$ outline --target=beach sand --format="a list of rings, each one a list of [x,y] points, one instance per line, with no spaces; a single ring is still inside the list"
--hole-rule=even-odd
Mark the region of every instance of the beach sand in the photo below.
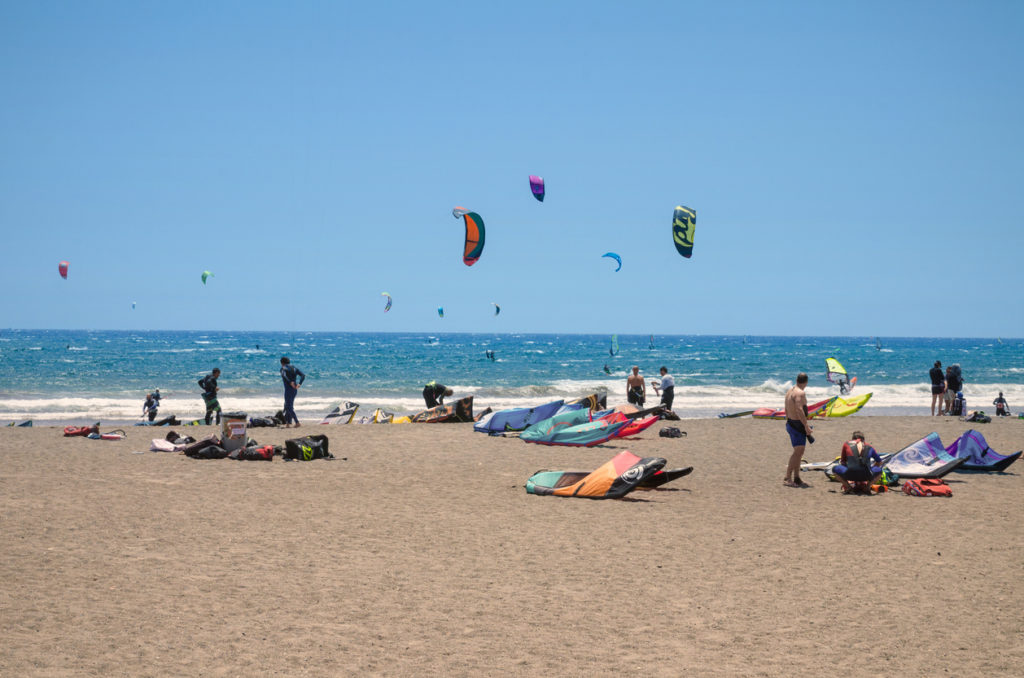
[[[790,448],[782,423],[738,419],[661,422],[640,438],[588,449],[547,447],[473,433],[471,425],[305,426],[297,433],[327,433],[336,460],[303,463],[200,461],[169,453],[135,454],[169,429],[130,428],[124,442],[63,438],[60,428],[0,429],[0,674],[7,676],[450,676],[506,675],[793,676],[902,674],[976,676],[1020,675],[1024,662],[1024,535],[1020,515],[1024,461],[1003,475],[950,474],[953,499],[917,498],[893,492],[873,497],[844,496],[820,473],[805,473],[810,489],[785,488],[781,483]],[[696,470],[661,490],[632,493],[630,501],[595,501],[526,495],[523,482],[537,469],[593,469],[623,449]],[[855,428],[882,452],[894,451],[935,429],[947,445],[970,426],[950,418],[858,416],[815,423],[817,442],[806,451],[809,462],[832,459]],[[1016,451],[1024,441],[1024,421],[1012,419],[976,426],[998,452]],[[281,444],[297,431],[253,428],[249,434],[261,443]],[[656,430],[670,424],[689,432],[684,439],[659,438]],[[206,434],[214,427],[176,427],[178,433]]]

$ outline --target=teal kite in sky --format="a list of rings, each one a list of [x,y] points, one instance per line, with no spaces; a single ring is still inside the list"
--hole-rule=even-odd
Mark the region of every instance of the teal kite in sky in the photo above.
[[[621,257],[616,253],[612,252],[608,252],[601,256],[603,258],[607,257],[612,259],[616,261],[618,265],[614,272],[617,272],[621,269],[622,265],[622,261]]]
[[[201,278],[204,285],[207,283],[207,279],[214,276],[214,274],[208,270],[206,270],[201,274]]]

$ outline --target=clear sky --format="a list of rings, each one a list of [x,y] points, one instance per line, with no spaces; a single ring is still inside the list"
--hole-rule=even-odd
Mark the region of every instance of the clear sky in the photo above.
[[[0,6],[0,212],[3,246],[0,327],[42,328],[540,332],[1024,337],[1021,200],[1024,172],[1024,2],[546,2],[3,2]],[[462,264],[463,227],[449,212],[455,204],[480,212],[488,227],[484,255],[473,268]],[[694,258],[680,258],[671,241],[671,216],[678,203],[698,210]],[[543,205],[529,194],[528,174],[544,176],[548,195]],[[67,282],[56,273],[61,258],[72,262]],[[382,290],[394,295],[394,308],[384,315]],[[621,272],[602,253],[621,254]],[[204,287],[199,279],[205,268],[216,274]]]

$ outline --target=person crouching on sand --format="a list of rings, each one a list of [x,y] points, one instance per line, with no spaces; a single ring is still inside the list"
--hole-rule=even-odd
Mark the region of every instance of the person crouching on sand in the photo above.
[[[855,430],[850,441],[844,443],[841,454],[840,464],[833,467],[833,472],[842,482],[844,493],[852,493],[871,494],[871,486],[882,472],[882,461],[880,456],[873,447],[866,443],[864,434]]]

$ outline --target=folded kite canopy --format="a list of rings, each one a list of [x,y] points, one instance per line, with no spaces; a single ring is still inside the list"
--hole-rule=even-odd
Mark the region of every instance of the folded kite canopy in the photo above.
[[[545,420],[555,415],[564,403],[562,399],[531,408],[517,408],[500,410],[477,422],[474,426],[474,431],[494,434],[509,431],[521,431],[535,423]]]
[[[652,457],[640,458],[628,451],[620,453],[593,472],[577,471],[541,471],[534,474],[526,483],[526,493],[541,495],[551,495],[600,499],[613,499],[623,497],[660,471],[666,464],[666,459]]]
[[[933,432],[925,437],[907,446],[895,454],[884,466],[902,478],[941,478],[962,464],[966,459],[954,457],[947,453],[938,434]]]
[[[974,430],[968,430],[946,448],[946,453],[952,457],[961,458],[965,460],[957,470],[998,472],[1002,472],[1022,455],[1021,451],[1006,455],[998,453],[990,448],[982,434]]]

